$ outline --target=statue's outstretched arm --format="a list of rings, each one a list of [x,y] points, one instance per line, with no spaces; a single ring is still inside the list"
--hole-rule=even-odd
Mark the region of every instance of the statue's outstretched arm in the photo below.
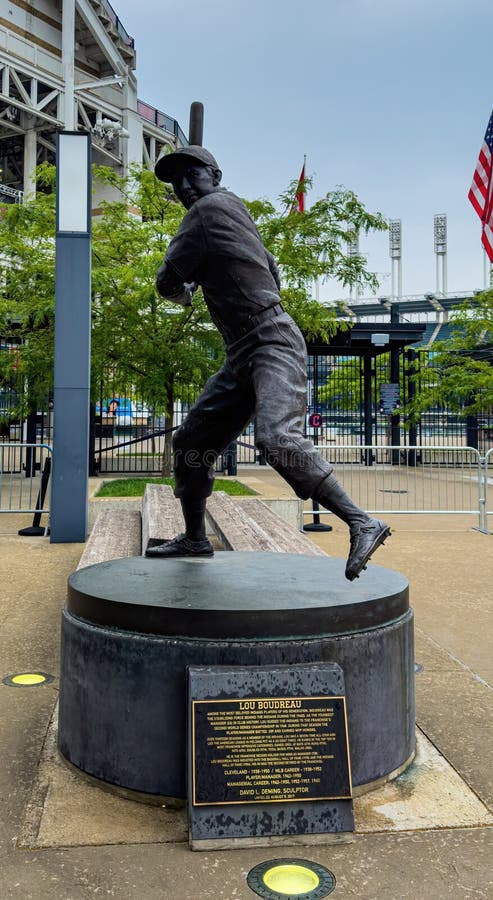
[[[164,261],[157,273],[156,282],[156,286],[160,295],[172,302],[184,306],[191,306],[193,293],[197,286],[194,282],[184,282],[176,270],[171,264]]]

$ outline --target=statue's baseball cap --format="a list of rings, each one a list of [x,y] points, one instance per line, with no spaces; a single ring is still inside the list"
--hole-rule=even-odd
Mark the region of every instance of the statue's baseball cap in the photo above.
[[[197,165],[210,166],[214,168],[219,169],[218,163],[211,153],[200,145],[190,145],[189,146],[180,148],[170,153],[163,152],[159,158],[155,166],[155,174],[161,181],[169,183],[174,175],[188,166]]]

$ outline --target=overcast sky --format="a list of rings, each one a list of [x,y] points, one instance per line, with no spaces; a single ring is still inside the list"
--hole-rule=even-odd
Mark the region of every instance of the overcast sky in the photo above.
[[[339,183],[354,190],[369,209],[403,221],[403,294],[421,293],[435,289],[435,258],[433,250],[433,215],[448,213],[448,291],[466,291],[483,287],[483,264],[479,221],[466,196],[493,103],[492,52],[493,0],[302,0],[138,0],[112,0],[112,5],[136,43],[139,97],[176,118],[187,133],[190,102],[201,99],[205,106],[204,144],[215,154],[223,171],[223,183],[240,196],[276,198],[292,178],[298,178],[305,154],[314,183],[308,204]],[[368,253],[369,268],[380,273],[382,294],[390,293],[390,265],[387,234],[361,240],[361,251]],[[334,296],[333,285],[320,292]]]

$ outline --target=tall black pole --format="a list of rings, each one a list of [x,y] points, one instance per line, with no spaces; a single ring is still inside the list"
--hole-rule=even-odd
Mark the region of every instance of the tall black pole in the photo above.
[[[395,384],[399,384],[400,362],[400,351],[395,349],[391,349],[390,354],[390,381]],[[400,446],[400,415],[397,413],[391,415],[391,444],[394,446]],[[399,324],[399,306],[396,304],[392,304],[391,311],[391,324]],[[391,453],[392,465],[399,465],[399,449],[394,449]]]
[[[28,415],[26,425],[26,442],[28,445],[26,449],[25,478],[31,478],[35,475],[36,467],[36,447],[28,446],[32,444],[36,444],[37,432],[36,426],[37,420],[36,410],[32,410]]]
[[[317,501],[312,499],[312,505],[313,515],[312,522],[304,524],[303,530],[309,532],[327,532],[332,531],[332,526],[326,523],[320,523],[319,506]],[[319,387],[318,378],[318,356],[314,354],[313,361],[313,408],[315,413],[318,413],[318,391]],[[314,425],[313,438],[313,442],[314,446],[318,446],[318,425]]]
[[[478,419],[476,415],[468,414],[466,417],[466,438],[467,446],[478,449],[479,445],[479,438]]]
[[[364,362],[363,373],[364,403],[364,441],[368,448],[365,451],[365,465],[370,466],[373,464],[373,431],[372,418],[373,414],[372,401],[372,355],[366,351],[363,358]]]
[[[410,403],[416,396],[416,384],[415,380],[416,372],[416,351],[412,348],[408,348],[406,352],[407,360],[407,398]],[[411,447],[417,445],[417,428],[415,422],[410,425],[409,432],[409,443]],[[416,450],[410,450],[408,454],[408,465],[414,467],[417,465],[417,455]]]

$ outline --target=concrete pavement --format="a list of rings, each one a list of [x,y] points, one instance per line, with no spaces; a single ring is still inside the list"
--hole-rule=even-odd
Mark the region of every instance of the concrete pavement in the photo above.
[[[90,847],[81,832],[80,844],[64,848],[63,834],[74,804],[69,791],[56,808],[52,829],[58,836],[47,849],[21,849],[19,839],[30,813],[34,816],[33,785],[37,785],[39,804],[50,803],[49,788],[40,778],[40,756],[58,693],[60,610],[64,602],[66,578],[77,564],[83,545],[50,545],[46,538],[19,538],[16,530],[29,523],[29,517],[0,515],[0,679],[13,672],[40,670],[55,675],[54,683],[41,687],[20,689],[0,685],[0,897],[24,900],[81,900],[103,896],[129,900],[193,900],[245,900],[255,897],[245,883],[248,870],[263,860],[292,855],[320,862],[333,872],[338,882],[333,897],[389,898],[493,898],[493,830],[491,826],[461,827],[460,816],[455,827],[411,828],[407,831],[358,834],[352,843],[341,845],[191,853],[183,839],[168,843],[151,842],[139,833],[140,805],[114,797],[113,817],[123,808],[130,824],[123,843],[107,843],[96,834]],[[493,595],[493,537],[473,531],[471,516],[387,516],[395,532],[372,562],[397,569],[409,577],[416,618],[416,658],[422,669],[416,677],[418,724],[431,743],[458,773],[465,788],[491,813],[493,809],[493,655],[491,650]],[[285,496],[291,492],[270,469],[255,469],[240,476],[264,496]],[[332,533],[311,536],[329,555],[346,556],[347,528],[331,517]],[[96,830],[99,788],[92,788],[94,822]]]

